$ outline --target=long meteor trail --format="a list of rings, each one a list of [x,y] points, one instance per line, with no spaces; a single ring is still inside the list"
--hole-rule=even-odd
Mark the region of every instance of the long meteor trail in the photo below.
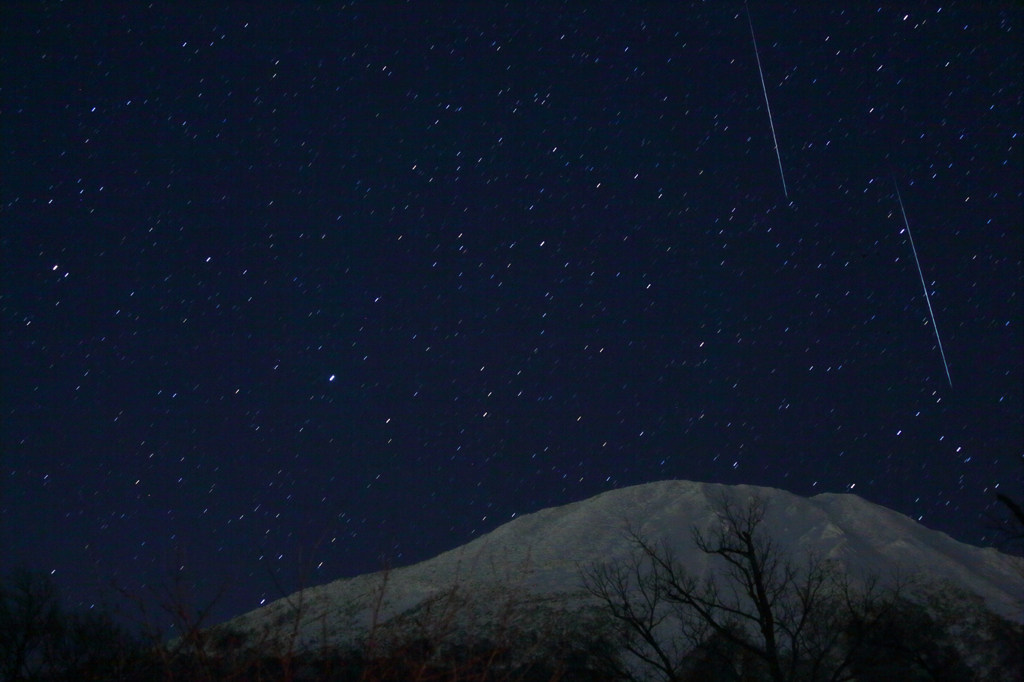
[[[769,121],[777,158],[785,197],[788,199],[788,192],[785,181],[780,152],[775,131],[762,68],[760,60],[748,5],[745,1],[745,7],[749,25],[761,82],[766,104]]]
[[[952,383],[948,367],[932,307],[930,302],[930,298],[912,236],[909,224],[894,172],[892,176],[903,218],[921,281],[924,290],[924,294],[935,334],[949,384],[952,389]]]

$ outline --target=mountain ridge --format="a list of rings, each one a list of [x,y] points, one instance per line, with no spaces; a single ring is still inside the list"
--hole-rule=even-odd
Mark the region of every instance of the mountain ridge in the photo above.
[[[989,610],[1009,619],[1024,622],[1024,559],[961,543],[906,516],[851,494],[823,493],[807,499],[782,490],[748,485],[731,486],[674,479],[607,491],[592,498],[519,516],[466,544],[411,566],[348,578],[310,588],[240,616],[220,626],[235,631],[271,631],[298,614],[302,641],[352,641],[370,628],[418,611],[457,587],[463,594],[492,595],[479,598],[481,613],[495,608],[495,594],[517,594],[522,599],[553,604],[572,610],[586,603],[579,577],[580,568],[599,562],[627,560],[634,549],[625,532],[629,527],[673,550],[687,570],[698,576],[713,570],[708,555],[691,549],[691,527],[706,533],[718,522],[712,505],[726,499],[741,505],[755,495],[769,502],[763,528],[782,549],[798,558],[811,552],[840,562],[852,576],[889,576],[895,571],[918,574],[932,582],[951,584],[981,597]]]

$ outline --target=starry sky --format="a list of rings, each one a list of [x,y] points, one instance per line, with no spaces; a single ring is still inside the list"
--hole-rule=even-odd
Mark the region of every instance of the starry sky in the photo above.
[[[71,604],[97,604],[110,584],[141,591],[181,572],[199,604],[224,587],[211,618],[221,620],[309,584],[431,558],[521,515],[625,486],[671,478],[780,487],[801,495],[851,491],[970,543],[989,544],[995,491],[1019,492],[1022,446],[1021,226],[1022,222],[1021,7],[1015,3],[839,2],[750,2],[750,24],[741,3],[299,3],[297,7],[8,3],[2,16],[2,416],[0,568],[22,565],[51,573]],[[948,366],[950,386],[922,286],[923,275]],[[898,185],[920,263],[919,275],[896,193]]]

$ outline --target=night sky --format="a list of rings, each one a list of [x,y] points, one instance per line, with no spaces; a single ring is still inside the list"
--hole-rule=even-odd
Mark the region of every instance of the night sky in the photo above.
[[[5,3],[2,12],[2,511],[0,569],[21,565],[52,574],[71,606],[99,604],[110,584],[141,591],[182,570],[199,603],[227,586],[212,618],[225,619],[301,586],[427,559],[522,515],[617,488],[669,478],[775,486],[802,495],[851,491],[965,541],[990,545],[995,490],[1019,494],[1022,450],[1022,230],[1021,7],[1016,3],[907,3],[882,7],[842,1],[750,3],[764,83],[742,3],[413,3],[199,9],[141,4]],[[893,182],[901,193],[952,380],[949,384]]]

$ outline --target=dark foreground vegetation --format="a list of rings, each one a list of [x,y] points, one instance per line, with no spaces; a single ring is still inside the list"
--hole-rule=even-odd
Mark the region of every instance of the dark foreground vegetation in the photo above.
[[[898,576],[851,579],[837,564],[811,555],[798,561],[780,549],[762,527],[767,504],[756,498],[739,507],[722,498],[715,507],[720,524],[709,532],[691,529],[692,548],[717,564],[718,581],[701,580],[689,574],[668,548],[635,530],[628,532],[634,551],[629,561],[580,567],[580,594],[590,601],[585,611],[552,611],[541,624],[527,616],[528,602],[511,600],[501,616],[506,628],[467,627],[459,612],[467,604],[455,587],[410,621],[415,627],[373,626],[363,639],[340,650],[320,643],[298,646],[304,613],[300,594],[288,619],[260,632],[235,630],[230,623],[208,629],[173,588],[165,593],[160,607],[175,620],[178,637],[173,641],[146,627],[128,628],[105,612],[64,612],[49,577],[18,570],[0,582],[0,681],[296,681],[581,682],[585,681],[746,682],[947,682],[1024,679],[1024,629],[988,610],[979,598],[947,585],[922,585]]]

